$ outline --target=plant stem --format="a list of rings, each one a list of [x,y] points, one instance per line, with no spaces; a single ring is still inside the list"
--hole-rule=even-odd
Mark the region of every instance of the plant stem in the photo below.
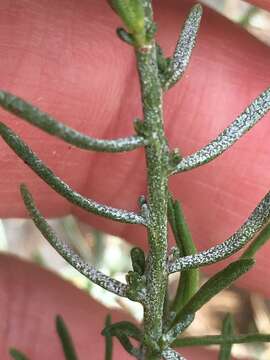
[[[147,297],[144,309],[144,321],[145,341],[147,345],[146,355],[146,359],[159,359],[159,355],[155,355],[155,347],[162,334],[162,326],[163,308],[167,284],[167,280],[168,276],[166,268],[167,248],[167,206],[168,184],[169,151],[163,128],[162,99],[162,90],[158,74],[158,70],[156,54],[156,45],[153,41],[147,48],[141,49],[137,49],[136,53],[138,70],[140,79],[144,118],[144,122],[146,129],[146,139],[147,141],[146,152],[148,190],[148,203],[149,217],[148,238],[150,249],[147,261],[146,271],[147,285]]]

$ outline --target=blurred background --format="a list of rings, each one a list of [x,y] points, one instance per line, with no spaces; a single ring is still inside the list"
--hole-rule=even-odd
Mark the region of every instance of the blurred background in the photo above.
[[[33,261],[59,274],[87,292],[94,298],[108,307],[121,308],[129,312],[139,321],[142,317],[142,310],[141,306],[107,292],[91,283],[65,262],[51,247],[43,238],[30,220],[18,219],[0,220],[0,251],[12,253],[23,258]],[[66,242],[86,260],[104,272],[120,280],[125,282],[125,275],[132,267],[129,259],[130,245],[123,240],[110,235],[99,232],[71,216],[48,221],[62,240]],[[246,333],[251,331],[270,332],[270,301],[262,298],[257,294],[249,294],[244,291],[231,287],[217,296],[199,312],[193,324],[188,330],[187,335],[196,335],[219,334],[224,316],[228,311],[234,315],[237,331],[241,333]],[[270,13],[257,8],[239,0],[203,0],[201,2],[211,7],[238,24],[262,41],[270,45]],[[257,344],[253,345],[233,345],[233,355],[239,359],[244,358],[265,360],[270,359],[270,344]],[[176,290],[177,276],[171,278],[171,294]],[[200,279],[203,283],[206,278]]]

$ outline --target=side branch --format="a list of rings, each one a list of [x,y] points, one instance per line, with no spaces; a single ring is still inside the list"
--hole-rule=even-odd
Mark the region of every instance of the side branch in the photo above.
[[[171,170],[171,175],[193,169],[209,162],[220,155],[229,148],[264,117],[264,116],[270,109],[270,88],[268,88],[249,105],[240,116],[239,116],[215,139],[207,145],[195,153],[183,158],[175,168]]]
[[[196,4],[191,10],[185,22],[178,41],[168,70],[168,75],[163,86],[163,90],[167,90],[173,86],[183,75],[189,63],[192,52],[196,42],[197,34],[198,33],[203,11],[201,4]]]
[[[93,150],[101,152],[120,152],[133,150],[146,145],[146,142],[144,138],[140,136],[133,136],[111,140],[97,139],[83,134],[57,121],[51,116],[41,111],[36,107],[22,99],[9,93],[4,91],[0,91],[0,106],[9,112],[17,116],[31,124],[54,136],[55,136],[76,147],[87,150]]]
[[[186,256],[169,262],[168,267],[169,273],[172,273],[215,263],[228,257],[239,250],[244,246],[260,231],[261,231],[270,220],[270,191],[267,194],[255,209],[247,220],[239,229],[235,234],[222,243],[194,255]]]
[[[57,237],[53,230],[42,215],[37,208],[31,195],[25,185],[21,185],[21,194],[25,205],[27,209],[30,216],[41,233],[61,256],[77,270],[91,281],[109,291],[123,297],[126,297],[127,285],[122,283],[117,280],[111,278],[93,267],[80,258],[68,245],[60,241]]]
[[[19,157],[40,177],[54,190],[70,202],[84,209],[89,212],[124,223],[147,225],[145,219],[141,216],[133,212],[115,208],[100,204],[90,199],[84,197],[73,189],[53,173],[37,156],[12,130],[2,123],[0,123],[0,134],[4,140]]]

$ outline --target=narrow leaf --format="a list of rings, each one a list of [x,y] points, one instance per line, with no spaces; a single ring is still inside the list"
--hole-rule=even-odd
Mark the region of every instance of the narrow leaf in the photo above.
[[[176,217],[175,210],[175,203],[173,198],[171,194],[169,194],[168,199],[167,207],[168,219],[170,225],[175,239],[176,245],[179,250],[180,254],[184,253],[183,252],[181,239],[179,235],[178,230],[176,226],[176,220],[175,215]]]
[[[226,288],[242,275],[248,271],[255,263],[253,259],[241,259],[243,260],[238,260],[232,263],[209,279],[196,293],[183,308],[177,315],[175,319],[174,324],[176,324],[182,320],[187,314],[194,314],[205,304],[217,294],[221,291]]]
[[[14,360],[29,360],[28,357],[21,352],[14,348],[11,348],[9,351],[9,352],[11,356]]]
[[[167,206],[168,210],[168,219],[170,224],[172,228],[173,233],[175,234],[176,232],[175,216],[174,211],[174,202],[173,198],[171,194],[170,195],[169,193]]]
[[[140,344],[143,339],[143,335],[141,331],[137,326],[130,322],[126,321],[122,321],[105,327],[102,332],[103,337],[104,336],[115,336],[120,342],[127,352],[138,358],[139,358],[140,354],[140,349],[134,347],[131,342],[130,343],[129,337],[133,338],[139,342]]]
[[[65,357],[66,360],[78,360],[78,359],[74,346],[73,342],[66,325],[63,319],[60,315],[57,315],[55,320],[57,333],[61,341],[62,346]]]
[[[186,256],[169,262],[168,267],[169,273],[186,270],[186,269],[195,268],[215,263],[228,257],[239,250],[247,244],[257,233],[263,229],[270,219],[270,192],[268,192],[252,213],[245,223],[239,228],[235,234],[222,243],[200,252],[194,255]]]
[[[214,159],[228,149],[247,132],[263,118],[270,109],[270,87],[261,94],[245,109],[243,113],[234,120],[229,127],[226,128],[223,132],[219,134],[217,138],[212,141],[207,145],[193,154],[183,158],[175,168],[171,170],[171,175],[181,172],[193,169],[209,162]]]
[[[227,314],[223,322],[222,333],[222,335],[225,339],[234,335],[234,327],[233,320],[230,314]],[[230,360],[231,358],[232,343],[226,343],[221,345],[219,355],[219,360]]]
[[[268,224],[258,235],[251,243],[248,247],[244,252],[241,257],[242,258],[250,258],[254,257],[256,253],[270,238],[270,224]]]
[[[89,212],[121,222],[137,224],[145,224],[145,219],[137,214],[135,213],[120,209],[113,208],[96,202],[83,196],[75,191],[68,185],[51,171],[23,141],[10,129],[2,123],[0,123],[0,134],[5,141],[18,156],[40,177],[54,190],[65,198],[70,202],[80,207]]]
[[[64,243],[59,240],[53,230],[39,211],[36,206],[30,193],[25,185],[21,185],[21,194],[25,205],[28,211],[29,215],[32,219],[39,230],[46,239],[63,258],[77,270],[91,281],[107,290],[116,294],[126,298],[127,286],[117,280],[111,278],[98,270],[94,267],[87,263],[82,259],[71,249]]]
[[[197,3],[191,10],[185,22],[178,41],[172,58],[170,71],[168,73],[168,77],[165,82],[163,86],[164,90],[166,90],[173,86],[183,75],[189,63],[192,52],[195,45],[198,32],[202,16],[203,10],[201,5]]]
[[[189,300],[193,296],[197,290],[199,285],[199,269],[190,269],[182,272],[176,294],[175,299],[172,305],[172,311],[178,313],[181,309]],[[176,230],[176,235],[177,243],[181,243],[183,251],[184,256],[194,255],[196,252],[196,248],[193,241],[190,231],[184,217],[183,211],[178,201],[174,201],[174,214]]]
[[[125,333],[128,337],[132,337],[138,341],[142,341],[143,337],[142,331],[135,325],[132,323],[127,321],[123,321],[121,322],[115,323],[105,327],[102,332],[102,335],[107,336],[107,335],[116,336],[116,333],[120,331],[121,332]]]
[[[130,341],[127,335],[121,331],[117,331],[115,334],[116,337],[119,341],[125,350],[130,354],[139,359],[140,357],[140,351],[139,349],[134,347]]]
[[[111,334],[106,334],[105,337],[105,360],[112,360],[113,348],[113,340]],[[111,324],[111,317],[109,314],[106,318],[105,323],[105,328],[109,327]]]
[[[4,109],[13,114],[33,125],[41,129],[49,134],[57,137],[72,145],[82,149],[105,152],[116,152],[129,151],[145,145],[145,141],[143,137],[135,136],[110,140],[100,139],[96,139],[81,133],[73,129],[58,121],[49,115],[21,98],[4,91],[0,91],[0,106]]]
[[[172,345],[174,347],[182,347],[205,346],[216,345],[233,344],[256,343],[270,342],[270,334],[259,334],[255,334],[239,335],[231,335],[226,337],[225,339],[223,335],[218,335],[199,337],[182,337],[175,340]]]

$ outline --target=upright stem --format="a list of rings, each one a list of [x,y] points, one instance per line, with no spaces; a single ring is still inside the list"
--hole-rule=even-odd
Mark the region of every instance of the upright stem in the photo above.
[[[144,309],[144,321],[145,341],[147,345],[146,359],[158,359],[159,357],[155,352],[156,345],[162,334],[162,326],[163,308],[167,284],[167,280],[168,276],[166,268],[167,246],[167,214],[168,180],[169,150],[163,128],[162,97],[162,90],[159,78],[156,54],[156,46],[153,41],[148,47],[136,50],[137,62],[141,86],[141,92],[143,107],[145,131],[145,136],[147,140],[146,153],[148,188],[148,203],[149,217],[148,238],[150,249],[147,262],[146,277],[147,275],[147,297]]]

